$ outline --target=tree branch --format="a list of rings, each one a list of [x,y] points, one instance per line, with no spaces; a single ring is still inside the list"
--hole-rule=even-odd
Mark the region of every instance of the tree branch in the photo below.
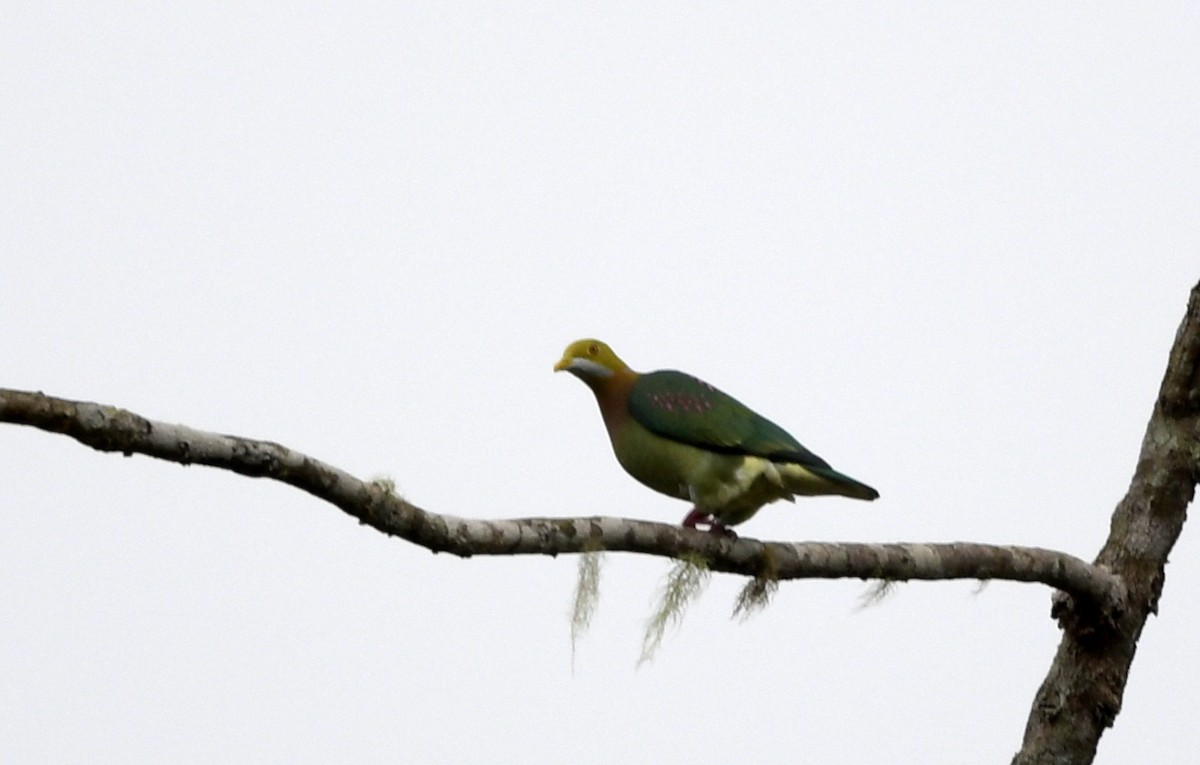
[[[897,581],[965,578],[1041,582],[1057,589],[1051,612],[1065,630],[1058,652],[1033,704],[1021,750],[1013,757],[1013,765],[1087,764],[1093,761],[1100,737],[1117,716],[1138,640],[1164,589],[1166,560],[1180,533],[1200,475],[1200,283],[1193,288],[1146,431],[1131,487],[1112,515],[1109,539],[1092,565],[1056,550],[965,543],[937,544],[766,543],[746,538],[734,539],[665,524],[606,517],[552,519],[472,520],[428,512],[393,494],[385,481],[365,482],[337,468],[277,444],[156,422],[115,407],[56,398],[37,393],[0,389],[0,420],[67,435],[97,450],[146,455],[183,464],[203,464],[251,476],[276,479],[332,503],[361,522],[431,550],[463,556],[578,553],[603,549],[677,558],[689,554],[702,556],[713,570],[769,579],[854,578]]]
[[[1126,596],[1121,582],[1104,568],[1060,552],[1036,548],[963,543],[938,544],[767,543],[747,538],[735,539],[661,523],[606,517],[475,520],[431,513],[391,493],[383,482],[364,482],[342,470],[275,443],[201,431],[184,426],[153,421],[121,409],[94,403],[72,401],[30,392],[0,389],[0,420],[66,435],[100,451],[142,454],[185,465],[200,464],[281,481],[330,502],[363,523],[433,551],[463,556],[579,553],[601,549],[677,558],[690,552],[705,557],[711,570],[773,579],[850,578],[890,580],[993,579],[1043,583],[1066,592],[1113,620]]]
[[[1095,619],[1090,606],[1068,597],[1057,597],[1051,610],[1065,630],[1049,673],[1037,693],[1026,728],[1022,749],[1013,757],[1012,765],[1084,765],[1093,761],[1101,735],[1118,714],[1138,640],[1150,614],[1155,613],[1164,584],[1166,560],[1181,531],[1200,473],[1200,283],[1192,289],[1186,313],[1177,333],[1160,390],[1149,421],[1130,488],[1112,516],[1109,536],[1095,563],[1117,575],[1128,589],[1128,605],[1106,626]]]
[[[365,482],[337,468],[277,444],[157,422],[111,406],[56,398],[37,393],[0,389],[0,420],[67,435],[97,450],[146,455],[185,465],[200,464],[284,482],[331,503],[361,522],[430,550],[463,556],[577,553],[602,549],[677,558],[690,554],[702,556],[713,570],[769,579],[854,578],[896,581],[967,578],[1041,582],[1057,589],[1051,613],[1065,630],[1058,652],[1033,704],[1021,750],[1013,757],[1013,765],[1085,764],[1093,761],[1100,737],[1118,714],[1137,642],[1163,591],[1167,558],[1180,533],[1200,475],[1200,283],[1192,291],[1146,431],[1131,487],[1112,515],[1110,535],[1094,564],[1048,549],[962,543],[938,544],[766,543],[747,538],[735,539],[664,524],[608,517],[475,520],[430,513],[395,495],[383,481]]]

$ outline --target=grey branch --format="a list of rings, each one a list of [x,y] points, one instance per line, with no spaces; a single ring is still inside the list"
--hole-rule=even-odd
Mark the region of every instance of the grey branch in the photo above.
[[[1054,550],[966,543],[934,544],[769,543],[745,538],[736,540],[665,524],[608,517],[475,520],[428,512],[393,494],[384,482],[365,482],[341,470],[277,444],[157,422],[114,407],[51,397],[40,393],[0,389],[0,420],[64,434],[98,450],[142,454],[182,464],[201,464],[281,481],[332,503],[361,522],[430,550],[464,556],[580,553],[603,549],[677,558],[686,555],[702,555],[710,569],[767,579],[854,578],[897,581],[965,578],[1041,582],[1056,589],[1051,613],[1064,628],[1059,649],[1034,701],[1020,751],[1013,757],[1013,765],[1084,765],[1093,761],[1100,737],[1118,714],[1138,640],[1164,589],[1166,560],[1180,533],[1200,475],[1200,287],[1192,291],[1145,434],[1131,487],[1112,515],[1110,537],[1093,564]]]
[[[1128,589],[1126,605],[1108,627],[1098,625],[1090,605],[1068,597],[1057,597],[1051,610],[1065,629],[1055,659],[1035,697],[1021,749],[1012,760],[1013,765],[1084,765],[1093,762],[1100,737],[1117,717],[1139,637],[1150,614],[1155,613],[1165,580],[1166,560],[1180,533],[1200,475],[1200,283],[1194,287],[1168,359],[1168,365],[1145,433],[1131,486],[1112,515],[1109,537],[1095,563],[1116,574]]]
[[[1036,548],[965,543],[936,544],[783,543],[731,538],[660,523],[610,517],[480,520],[430,513],[388,491],[384,483],[364,481],[328,464],[275,443],[201,431],[185,426],[153,421],[125,410],[99,404],[67,400],[37,393],[0,389],[0,420],[67,435],[100,451],[142,454],[186,465],[199,464],[281,481],[330,502],[363,523],[433,551],[462,555],[555,555],[604,549],[676,558],[689,553],[703,555],[711,570],[781,580],[804,578],[850,578],[890,580],[997,579],[1048,584],[1094,606],[1112,619],[1124,600],[1124,585],[1105,569],[1061,552]]]

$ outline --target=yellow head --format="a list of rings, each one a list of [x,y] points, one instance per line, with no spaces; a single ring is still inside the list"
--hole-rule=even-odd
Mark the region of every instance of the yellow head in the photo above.
[[[555,371],[568,371],[590,384],[612,377],[616,374],[629,371],[628,367],[612,350],[607,344],[595,339],[582,339],[570,344],[565,350],[561,358],[554,366]]]

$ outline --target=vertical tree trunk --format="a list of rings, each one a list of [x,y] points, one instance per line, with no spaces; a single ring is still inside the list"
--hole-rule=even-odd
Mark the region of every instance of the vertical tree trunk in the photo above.
[[[1052,613],[1065,631],[1052,665],[1035,698],[1021,749],[1012,760],[1013,765],[1083,765],[1093,762],[1100,737],[1118,714],[1137,643],[1149,615],[1155,613],[1164,582],[1166,560],[1180,533],[1200,474],[1200,283],[1192,290],[1186,313],[1171,350],[1165,375],[1146,431],[1132,484],[1112,516],[1110,534],[1096,561],[1123,580],[1128,594],[1124,609],[1108,620],[1061,594],[1056,596]]]

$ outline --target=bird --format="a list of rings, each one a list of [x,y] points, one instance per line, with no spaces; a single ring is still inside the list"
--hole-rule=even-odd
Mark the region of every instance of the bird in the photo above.
[[[736,537],[730,527],[747,521],[765,505],[778,500],[794,501],[794,496],[836,495],[870,501],[880,497],[875,489],[834,469],[779,426],[708,383],[677,370],[636,373],[603,342],[589,338],[570,343],[554,366],[555,372],[566,371],[582,380],[595,395],[615,456],[624,470],[639,482],[660,493],[691,502],[693,507],[681,523],[685,527],[707,526],[710,532]]]

